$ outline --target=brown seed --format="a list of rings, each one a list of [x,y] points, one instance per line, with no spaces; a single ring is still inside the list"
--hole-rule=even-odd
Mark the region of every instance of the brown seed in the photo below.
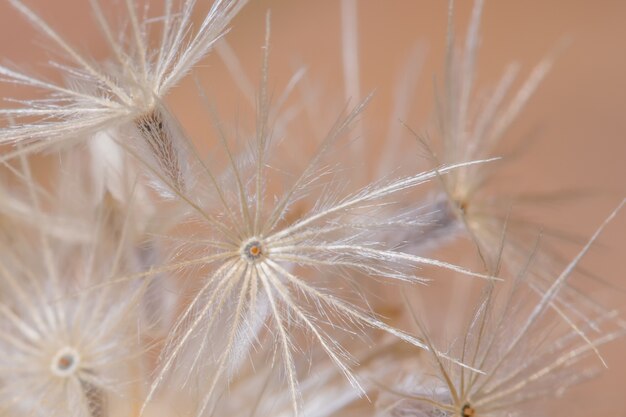
[[[469,405],[471,404],[465,404],[462,409],[461,412],[461,417],[475,417],[476,415],[475,410]]]
[[[68,354],[61,356],[58,360],[57,365],[59,369],[64,371],[70,369],[73,365],[75,361],[74,357],[69,354]]]
[[[263,255],[263,251],[261,243],[259,241],[253,240],[248,243],[244,248],[243,253],[249,261],[255,261]]]

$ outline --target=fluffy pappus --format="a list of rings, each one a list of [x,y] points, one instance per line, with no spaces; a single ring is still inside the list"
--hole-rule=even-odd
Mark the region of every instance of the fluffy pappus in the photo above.
[[[200,286],[174,326],[171,340],[164,352],[161,367],[148,395],[148,403],[166,377],[189,349],[192,340],[197,340],[188,373],[198,373],[199,359],[212,351],[215,358],[202,373],[208,381],[204,402],[198,413],[202,414],[211,403],[220,379],[227,378],[247,349],[246,344],[255,339],[263,328],[253,323],[263,324],[273,338],[291,394],[292,411],[298,414],[299,394],[294,355],[298,348],[292,335],[294,327],[304,329],[322,349],[355,387],[359,385],[346,362],[350,355],[331,337],[331,331],[340,331],[347,324],[383,330],[419,347],[428,348],[422,340],[392,327],[365,309],[356,306],[312,280],[322,281],[334,287],[342,282],[375,277],[397,282],[424,283],[424,279],[416,275],[416,267],[429,265],[489,279],[488,275],[472,272],[448,263],[407,253],[381,238],[391,231],[415,225],[400,205],[393,214],[395,202],[405,193],[456,168],[486,161],[471,161],[405,177],[377,181],[351,192],[342,192],[344,187],[324,161],[364,109],[367,100],[339,118],[323,140],[302,172],[285,175],[273,151],[269,96],[267,92],[267,55],[265,56],[254,134],[244,157],[236,159],[225,131],[217,124],[218,132],[228,166],[220,176],[213,172],[214,164],[200,163],[192,194],[177,193],[190,212],[183,235],[172,235],[174,258],[167,269],[189,270],[202,276]],[[304,212],[293,213],[292,208],[304,195],[309,199],[315,196],[316,204]],[[215,343],[210,337],[215,331],[226,336]],[[382,209],[385,219],[377,220]]]
[[[24,145],[2,157],[6,159],[20,153],[40,151],[65,142],[86,139],[101,132],[113,129],[113,136],[125,147],[132,148],[161,170],[170,181],[183,188],[186,174],[186,136],[163,101],[168,91],[187,74],[196,63],[205,56],[224,33],[231,20],[244,5],[246,0],[218,0],[213,3],[197,30],[192,30],[191,18],[196,6],[196,0],[175,1],[164,0],[162,16],[148,16],[148,8],[133,0],[124,1],[123,11],[129,21],[127,27],[113,28],[98,0],[90,0],[97,25],[109,45],[112,55],[108,61],[99,63],[83,55],[37,14],[19,0],[10,0],[11,4],[38,30],[44,34],[67,58],[67,63],[51,63],[65,79],[65,84],[56,84],[4,66],[0,66],[2,81],[40,89],[48,94],[45,98],[19,101],[22,107],[0,110],[0,114],[13,118],[19,123],[0,130],[0,142]],[[159,41],[153,45],[149,35],[154,32],[153,26],[160,26]]]
[[[115,402],[133,392],[131,381],[140,375],[141,370],[136,361],[141,358],[142,347],[137,344],[136,324],[139,304],[144,290],[142,286],[114,283],[113,278],[122,271],[121,255],[99,250],[98,245],[69,243],[41,234],[38,239],[13,240],[10,247],[4,246],[2,251],[12,256],[4,258],[0,266],[3,294],[0,304],[0,313],[3,317],[0,343],[3,354],[0,360],[1,378],[0,405],[3,415],[102,417],[109,415],[107,410],[109,402]]]
[[[484,373],[470,373],[462,368],[451,368],[435,354],[433,363],[435,378],[427,378],[411,388],[405,382],[399,390],[392,393],[381,415],[396,416],[418,415],[423,416],[487,417],[524,416],[531,410],[534,402],[556,398],[573,385],[583,382],[595,375],[598,363],[607,366],[599,355],[599,348],[626,336],[626,325],[613,310],[594,317],[590,320],[569,320],[554,302],[571,274],[603,230],[625,204],[623,200],[616,210],[606,219],[578,254],[552,282],[550,287],[544,293],[524,282],[528,277],[528,270],[523,270],[510,284],[508,293],[502,292],[492,284],[486,285],[469,323],[464,337],[448,350],[479,370]],[[584,360],[597,354],[595,366]],[[531,268],[532,258],[526,267]]]

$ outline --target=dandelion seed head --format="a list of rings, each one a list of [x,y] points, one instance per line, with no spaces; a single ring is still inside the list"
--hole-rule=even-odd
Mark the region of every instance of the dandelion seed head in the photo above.
[[[117,233],[109,233],[110,221],[107,210],[103,208],[95,213],[90,210],[69,214],[72,205],[65,200],[67,183],[45,191],[34,182],[28,162],[23,159],[21,169],[13,172],[26,187],[32,208],[28,211],[33,221],[8,244],[2,244],[4,258],[0,265],[0,278],[3,285],[3,296],[0,302],[1,331],[0,336],[0,368],[12,370],[0,376],[0,382],[4,388],[0,393],[1,414],[13,415],[102,417],[104,404],[113,399],[120,383],[133,372],[130,358],[141,353],[132,330],[139,313],[139,302],[145,287],[108,282],[115,276],[123,275],[139,260],[123,250],[129,247],[127,224]],[[115,367],[114,362],[131,365],[127,367]],[[101,286],[96,292],[92,286]]]
[[[84,55],[41,17],[20,0],[9,0],[10,4],[62,51],[67,62],[56,64],[63,73],[64,83],[52,83],[0,65],[1,82],[9,82],[40,89],[47,93],[47,97],[25,101],[15,109],[0,109],[0,114],[17,120],[16,125],[0,129],[0,143],[20,143],[20,148],[3,156],[3,160],[48,148],[90,139],[102,132],[113,131],[116,140],[132,150],[145,163],[155,166],[158,171],[154,177],[164,176],[179,188],[185,187],[188,138],[163,101],[172,87],[184,78],[195,64],[207,55],[217,41],[223,36],[229,23],[244,5],[246,0],[215,0],[196,31],[191,19],[196,6],[195,0],[186,0],[179,2],[166,1],[163,13],[156,26],[147,4],[137,0],[125,1],[123,7],[129,26],[115,27],[107,17],[100,1],[92,0],[91,4],[97,25],[109,45],[111,57],[102,63]],[[160,41],[156,44],[150,40],[155,26],[160,28]],[[152,183],[158,191],[162,191],[158,180],[152,177]],[[115,35],[118,31],[123,34],[118,39]]]
[[[435,353],[433,364],[445,386],[441,385],[444,395],[424,395],[419,386],[410,388],[398,410],[417,409],[425,404],[441,411],[451,412],[460,417],[475,417],[485,415],[503,416],[512,413],[521,413],[536,401],[559,395],[568,388],[587,379],[596,366],[589,367],[585,358],[595,355],[603,362],[598,349],[603,345],[623,337],[626,333],[626,326],[612,313],[601,312],[589,322],[584,319],[568,316],[555,301],[571,273],[596,240],[603,229],[617,214],[624,204],[623,201],[600,226],[579,253],[552,282],[549,290],[542,290],[532,283],[521,284],[530,278],[527,270],[521,271],[506,293],[502,296],[492,283],[487,284],[468,325],[461,349],[457,356],[468,358],[469,364],[480,369],[483,373],[469,373],[464,370],[446,367]],[[554,386],[560,387],[555,392]]]
[[[193,239],[177,236],[176,241],[185,242],[182,247],[174,247],[172,251],[178,259],[171,264],[171,270],[203,266],[207,272],[194,299],[180,316],[165,351],[163,364],[148,393],[144,407],[152,400],[168,374],[175,372],[174,362],[182,360],[191,342],[199,341],[194,363],[207,352],[220,351],[209,375],[201,409],[208,409],[215,399],[219,380],[230,375],[235,357],[250,349],[254,341],[266,336],[261,326],[252,326],[248,323],[263,323],[276,337],[275,348],[279,354],[289,388],[293,414],[298,415],[299,404],[298,372],[295,365],[298,348],[291,326],[296,322],[308,333],[357,390],[362,388],[347,365],[350,355],[330,336],[331,331],[348,331],[342,322],[383,330],[417,346],[425,347],[420,339],[391,327],[379,319],[362,304],[344,301],[339,293],[318,284],[312,285],[308,278],[321,276],[332,286],[338,286],[336,281],[375,277],[400,282],[424,282],[415,275],[417,265],[432,265],[486,278],[448,263],[407,254],[380,237],[410,223],[404,208],[394,202],[427,181],[465,164],[442,167],[438,170],[374,182],[353,191],[329,191],[327,163],[334,145],[347,137],[352,124],[363,111],[370,97],[344,115],[332,126],[307,164],[285,182],[283,163],[272,152],[273,123],[281,117],[270,110],[265,85],[261,84],[256,135],[251,136],[246,159],[254,162],[252,166],[242,166],[233,155],[226,132],[220,131],[223,150],[229,163],[225,173],[217,173],[214,166],[199,160],[192,197],[172,184],[171,188],[189,205],[188,221],[199,226]],[[305,196],[315,196],[318,202],[303,212],[294,213],[294,206]],[[217,327],[227,329],[221,348],[207,337]],[[389,217],[382,221],[371,221],[384,205]],[[189,378],[199,371],[192,367],[177,367]],[[269,194],[269,184],[284,184],[273,196]],[[248,169],[255,171],[251,178]],[[339,317],[336,321],[325,318]]]

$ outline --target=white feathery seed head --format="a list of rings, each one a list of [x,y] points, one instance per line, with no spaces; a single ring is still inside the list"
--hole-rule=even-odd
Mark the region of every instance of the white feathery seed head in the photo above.
[[[471,272],[451,264],[406,253],[380,239],[387,232],[415,225],[400,207],[395,215],[389,215],[394,204],[405,193],[438,176],[467,165],[485,163],[481,161],[466,162],[406,177],[383,180],[342,195],[332,172],[323,162],[365,107],[367,100],[339,119],[321,143],[308,165],[299,173],[286,175],[274,153],[267,88],[267,54],[265,55],[255,132],[246,157],[235,160],[225,131],[218,131],[229,167],[219,176],[213,172],[213,165],[201,163],[195,187],[188,196],[171,187],[188,206],[189,214],[184,236],[173,236],[175,259],[161,270],[186,270],[201,274],[200,287],[172,330],[172,337],[164,352],[160,370],[145,401],[149,403],[167,376],[188,352],[193,352],[190,366],[177,366],[190,369],[188,379],[197,379],[196,372],[207,381],[200,416],[214,400],[219,381],[228,378],[252,343],[264,328],[272,339],[289,389],[294,413],[298,413],[300,400],[294,354],[300,349],[292,335],[296,329],[302,329],[318,344],[355,387],[359,386],[347,363],[349,355],[331,334],[343,330],[343,323],[382,330],[416,346],[427,348],[423,341],[388,325],[366,309],[360,308],[312,281],[320,281],[337,288],[358,278],[375,277],[397,282],[425,283],[416,273],[419,266],[428,265],[489,279],[488,275]],[[318,199],[316,205],[303,213],[293,213],[294,204],[305,196]],[[198,360],[217,349],[213,359],[204,370]],[[376,220],[380,208],[385,209],[385,219]],[[216,332],[225,335],[217,341],[210,336]],[[273,188],[284,182],[284,188]]]
[[[142,372],[139,363],[143,348],[138,343],[136,328],[145,285],[116,279],[137,270],[137,257],[129,244],[128,221],[115,233],[110,230],[110,217],[105,207],[73,212],[64,194],[70,183],[56,184],[52,191],[36,183],[29,163],[22,157],[20,169],[11,169],[16,181],[15,189],[22,191],[22,204],[30,208],[25,214],[29,221],[20,223],[20,233],[0,243],[3,256],[0,262],[0,311],[2,331],[0,337],[0,415],[107,417],[109,404],[114,404],[123,397],[136,402],[141,400],[127,397]]]
[[[0,265],[3,293],[0,302],[0,314],[3,318],[0,345],[3,354],[0,359],[0,414],[7,415],[106,417],[109,402],[127,395],[125,390],[140,372],[136,364],[141,352],[134,329],[137,318],[137,310],[143,291],[142,287],[109,283],[123,263],[112,254],[108,257],[95,245],[66,243],[42,234],[38,239],[12,242],[11,247],[3,246],[3,253],[11,254],[10,261],[5,257]],[[98,285],[98,290],[85,290]]]
[[[519,72],[519,64],[511,64],[494,87],[486,91],[476,91],[477,64],[480,41],[480,26],[484,0],[478,0],[474,2],[463,47],[457,48],[454,27],[454,0],[450,0],[446,62],[443,86],[436,96],[437,131],[442,145],[440,154],[430,147],[424,139],[420,139],[436,164],[451,164],[474,159],[484,159],[492,157],[495,148],[504,138],[509,129],[525,107],[551,68],[554,60],[553,53],[535,66],[527,78],[516,92],[510,91]],[[443,190],[433,197],[433,204],[442,210],[434,215],[441,217],[438,222],[448,228],[453,224],[459,228],[465,228],[487,258],[486,263],[493,264],[497,255],[498,242],[511,202],[506,201],[506,191],[495,196],[486,189],[492,182],[495,167],[505,165],[512,155],[508,155],[496,164],[485,166],[467,166],[441,178]]]
[[[32,152],[70,141],[85,139],[109,129],[127,128],[116,134],[116,139],[140,153],[146,152],[170,180],[182,187],[185,173],[185,149],[188,145],[183,131],[163,101],[168,91],[187,74],[196,63],[207,54],[214,44],[224,33],[231,20],[245,4],[245,0],[215,0],[197,30],[192,30],[192,15],[196,7],[196,0],[164,0],[162,16],[148,16],[149,8],[134,0],[124,0],[124,13],[129,21],[127,27],[113,28],[99,0],[89,0],[97,23],[113,54],[107,62],[99,63],[83,55],[21,0],[10,0],[11,4],[21,13],[59,49],[67,59],[66,63],[49,63],[61,72],[65,79],[64,84],[56,84],[0,65],[1,81],[32,87],[48,94],[44,98],[19,101],[20,107],[0,109],[0,114],[13,118],[20,123],[0,129],[0,143],[18,143],[26,146],[6,155],[5,159],[17,153]],[[160,27],[159,41],[154,45],[149,34],[155,33],[153,26]]]
[[[387,405],[382,415],[397,416],[447,416],[464,417],[525,415],[536,400],[546,400],[560,395],[572,385],[583,382],[595,375],[595,368],[583,360],[597,354],[601,364],[605,365],[598,351],[599,347],[626,336],[626,323],[619,319],[615,310],[593,318],[593,323],[568,317],[554,302],[570,275],[605,227],[618,213],[626,199],[602,224],[579,253],[552,283],[548,290],[542,291],[523,281],[527,279],[527,270],[522,271],[516,280],[510,284],[509,294],[501,293],[491,282],[486,285],[464,337],[450,351],[460,350],[457,355],[468,364],[484,372],[471,374],[462,368],[451,368],[434,352],[434,366],[437,377],[430,382],[424,381],[412,388],[403,383],[402,390],[391,395],[391,405]]]

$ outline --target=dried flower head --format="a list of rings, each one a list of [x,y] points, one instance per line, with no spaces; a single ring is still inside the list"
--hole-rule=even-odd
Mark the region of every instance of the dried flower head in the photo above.
[[[141,286],[107,284],[124,266],[120,252],[106,256],[97,243],[85,244],[68,243],[48,236],[43,229],[36,239],[13,240],[10,247],[3,244],[2,251],[6,255],[0,264],[0,275],[3,291],[0,306],[2,321],[0,375],[0,411],[4,415],[106,417],[108,401],[128,394],[120,388],[139,375],[139,368],[131,363],[141,352],[134,329],[140,300],[143,290]],[[98,291],[83,290],[96,285],[100,287]],[[93,237],[103,236],[94,230]]]
[[[411,388],[405,386],[386,409],[385,414],[395,416],[447,416],[466,417],[523,415],[532,401],[560,394],[572,385],[586,380],[594,374],[593,370],[585,366],[583,359],[598,352],[599,347],[626,335],[626,325],[618,319],[615,310],[593,318],[593,328],[586,320],[579,323],[565,321],[554,301],[570,275],[609,221],[617,215],[625,200],[603,223],[580,252],[553,282],[551,287],[545,292],[534,290],[523,284],[527,271],[523,271],[511,287],[508,295],[497,296],[498,292],[493,284],[487,284],[460,346],[459,358],[485,373],[469,373],[462,369],[449,368],[435,353],[434,358],[438,378]]]
[[[183,352],[188,351],[192,340],[199,340],[190,369],[198,368],[199,358],[213,351],[216,359],[202,372],[209,380],[200,414],[209,406],[220,378],[228,377],[248,349],[246,345],[258,338],[264,322],[276,341],[275,346],[282,360],[282,367],[290,389],[294,413],[298,412],[298,387],[293,350],[298,348],[292,335],[294,323],[311,335],[354,386],[358,385],[345,361],[349,356],[330,333],[342,330],[342,322],[381,329],[415,345],[427,348],[421,340],[385,324],[382,320],[333,293],[311,283],[311,279],[323,280],[329,285],[340,289],[339,282],[349,282],[360,277],[377,277],[399,282],[422,283],[426,281],[416,276],[416,268],[421,265],[432,265],[484,278],[490,278],[441,261],[408,254],[380,239],[383,234],[413,225],[412,209],[407,212],[400,208],[391,216],[394,200],[429,180],[460,167],[485,161],[468,162],[402,178],[377,182],[340,196],[341,183],[323,161],[363,109],[367,101],[358,106],[333,126],[306,167],[298,174],[287,176],[274,156],[267,87],[267,57],[266,53],[260,90],[255,132],[246,157],[236,161],[224,131],[217,125],[228,165],[224,174],[216,175],[213,171],[214,164],[201,164],[197,188],[189,196],[171,187],[189,207],[188,229],[193,230],[192,235],[174,236],[175,242],[183,242],[175,250],[177,258],[167,269],[201,269],[204,276],[201,287],[180,317],[172,332],[174,336],[165,352],[161,369],[148,394],[148,402]],[[316,196],[317,205],[302,213],[293,213],[292,208],[303,196]],[[225,336],[216,342],[210,338],[218,329]],[[271,188],[287,179],[292,178],[282,190]],[[385,219],[377,220],[380,209],[385,209]]]
[[[163,100],[168,91],[188,73],[194,64],[204,57],[222,35],[230,21],[245,4],[245,0],[216,0],[197,30],[193,31],[191,19],[196,4],[195,0],[174,1],[165,0],[162,17],[147,17],[147,8],[132,0],[124,0],[124,13],[130,21],[128,27],[112,28],[98,0],[90,0],[97,23],[111,50],[112,56],[109,61],[97,63],[82,54],[20,0],[10,0],[11,4],[66,55],[68,63],[51,62],[49,66],[58,68],[65,79],[63,85],[49,82],[0,65],[2,81],[33,87],[48,92],[47,98],[17,101],[22,107],[0,110],[0,114],[15,118],[20,123],[0,130],[0,143],[18,143],[26,145],[5,157],[19,153],[37,151],[65,142],[87,138],[97,134],[109,134],[126,146],[145,151],[172,182],[183,185],[185,173],[185,135]],[[161,35],[157,44],[151,45],[150,38],[155,22],[160,22]]]
[[[437,164],[452,164],[468,160],[492,158],[496,146],[500,143],[551,68],[554,57],[546,58],[537,65],[516,92],[512,92],[511,88],[519,71],[519,65],[511,64],[495,87],[478,95],[475,87],[477,62],[483,1],[478,0],[474,2],[463,48],[457,48],[454,27],[454,1],[450,0],[446,61],[442,92],[437,92],[436,112],[437,132],[441,142],[441,153],[435,151],[421,135],[414,134],[426,148],[427,156]],[[507,216],[514,198],[505,191],[496,194],[489,187],[494,178],[494,167],[506,164],[510,159],[510,155],[489,166],[471,166],[465,167],[441,178],[442,189],[432,197],[432,205],[438,209],[432,214],[433,220],[432,241],[441,237],[448,238],[463,229],[472,237],[489,264],[494,264],[498,255],[498,244],[504,223],[513,221]]]

